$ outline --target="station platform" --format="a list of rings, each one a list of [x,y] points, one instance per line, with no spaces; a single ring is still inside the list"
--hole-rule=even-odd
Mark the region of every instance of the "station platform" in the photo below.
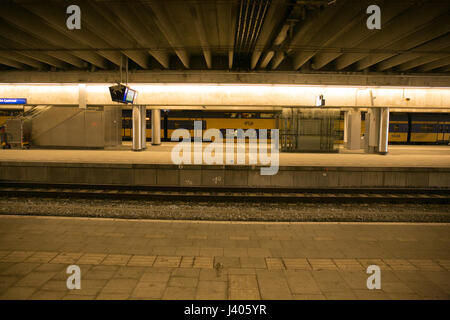
[[[319,153],[279,153],[279,171],[274,175],[261,175],[261,165],[242,165],[172,164],[171,152],[176,143],[163,143],[159,146],[152,146],[149,142],[145,151],[133,152],[128,142],[117,148],[106,150],[65,150],[57,149],[0,150],[0,182],[32,182],[36,183],[145,186],[191,187],[250,188],[446,188],[450,188],[450,146],[390,146],[388,155],[366,154],[362,150],[352,151],[340,149],[338,153],[329,154]]]
[[[136,220],[60,217],[0,216],[0,299],[41,299],[64,300],[72,299],[95,300],[125,299],[240,300],[298,300],[391,299],[450,299],[450,278],[449,224],[383,223],[304,223],[219,222]],[[74,264],[81,268],[81,289],[69,290],[66,284],[68,278],[67,267]],[[368,265],[379,266],[381,274],[381,288],[374,290],[367,289]]]

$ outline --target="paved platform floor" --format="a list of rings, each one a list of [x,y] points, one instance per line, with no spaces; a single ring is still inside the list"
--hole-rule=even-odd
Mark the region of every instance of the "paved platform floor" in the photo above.
[[[450,299],[450,224],[361,223],[257,223],[169,221],[7,216],[0,216],[0,299]],[[81,267],[81,290],[68,290],[66,268],[73,263]],[[381,290],[367,290],[367,265],[377,264],[381,269]]]
[[[450,146],[402,146],[390,145],[388,155],[366,154],[361,150],[353,151],[342,150],[338,153],[279,153],[279,166],[323,166],[332,167],[336,166],[353,167],[450,167]],[[132,152],[130,143],[126,143],[118,150],[64,150],[44,149],[16,150],[0,150],[0,161],[35,162],[93,163],[121,163],[152,164],[172,164],[170,152],[176,143],[166,142],[159,146],[152,146],[148,143],[148,149],[141,152]],[[204,143],[203,148],[210,144]],[[235,164],[237,162],[235,154]]]

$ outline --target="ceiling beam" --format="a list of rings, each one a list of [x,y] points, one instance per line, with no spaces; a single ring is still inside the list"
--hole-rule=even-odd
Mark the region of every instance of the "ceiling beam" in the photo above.
[[[287,47],[286,52],[298,51],[295,47],[308,45],[312,40],[319,30],[321,29],[334,17],[341,7],[343,2],[338,2],[330,5],[316,15],[309,17],[293,37]],[[277,52],[273,61],[270,69],[275,70],[284,59],[286,54],[279,53]]]
[[[364,16],[366,16],[365,12],[361,11],[361,6],[366,8],[367,1],[361,3],[361,5],[354,5],[356,3],[347,1],[342,3],[342,5],[336,4],[334,6],[335,15],[319,30],[317,30],[317,33],[310,37],[304,37],[304,41],[300,44],[314,47],[318,47],[326,46],[348,31],[346,27],[354,21],[359,21]],[[293,63],[293,69],[296,70],[300,68],[318,52],[318,50],[312,50],[310,51],[301,51],[294,56]],[[333,33],[329,31],[333,29]]]
[[[269,41],[273,34],[274,30],[279,23],[281,18],[283,14],[286,9],[286,5],[284,1],[274,1],[270,4],[259,35],[256,42],[255,48],[252,53],[251,60],[251,69],[255,68],[265,48],[270,47]],[[273,56],[273,52],[271,55],[265,55],[266,67],[269,61],[266,60],[271,56]]]
[[[23,3],[21,7],[10,4],[4,6],[0,12],[0,15],[4,14],[5,20],[21,29],[23,31],[32,35],[44,43],[48,43],[59,48],[80,48],[78,41],[82,41],[89,38],[82,35],[90,33],[85,29],[77,30],[77,32],[72,32],[68,30],[65,24],[65,15],[54,6],[45,6],[41,3],[37,5],[35,4]],[[79,51],[71,51],[72,54],[100,68],[106,69],[107,65],[106,61],[95,52]],[[113,53],[107,52],[105,56],[112,56]],[[42,18],[37,21],[37,17]]]
[[[132,3],[128,6],[130,10],[124,10],[123,4],[122,2],[114,3],[114,2],[110,4],[110,8],[118,18],[128,33],[130,33],[135,41],[144,47],[155,48],[154,50],[148,50],[148,53],[154,57],[164,68],[169,69],[169,55],[166,50],[158,49],[158,45],[155,40],[151,32],[146,28],[146,24],[141,21],[136,13],[142,10],[146,10],[138,3]]]
[[[141,70],[129,72],[129,83],[171,83],[238,84],[274,84],[297,85],[328,85],[351,86],[378,86],[413,87],[450,87],[450,76],[445,74],[431,74],[407,75],[391,74],[335,73],[308,73],[273,71],[242,72],[206,70],[192,71],[194,70],[174,71],[168,70],[160,71]],[[60,71],[56,72],[44,71],[6,71],[0,72],[0,83],[104,83],[115,83],[117,79],[117,71],[108,71],[100,70],[95,72],[79,71]]]
[[[444,11],[449,7],[449,4],[443,3],[433,3],[427,2],[421,5],[416,6],[405,12],[396,18],[393,22],[388,25],[383,27],[380,31],[375,33],[370,37],[361,43],[358,47],[366,49],[377,49],[384,48],[394,43],[400,39],[415,32]],[[367,56],[367,53],[363,52],[364,53],[347,53],[339,57],[336,61],[336,66],[337,70],[341,70],[358,61]]]
[[[46,65],[43,63],[37,60],[28,57],[16,52],[8,51],[9,52],[4,51],[0,51],[0,57],[6,58],[10,60],[12,60],[31,67],[37,69],[45,69]]]
[[[37,49],[42,48],[43,44],[41,40],[35,38],[27,33],[20,30],[9,25],[3,21],[0,21],[0,30],[2,30],[1,36],[5,38],[9,44],[14,44],[14,46],[18,48],[31,49]],[[86,67],[86,63],[81,59],[66,52],[54,51],[46,51],[41,53],[59,60],[76,67],[82,69]],[[56,47],[49,45],[49,47],[53,47],[57,49]]]
[[[4,65],[18,69],[26,69],[28,66],[24,64],[10,59],[6,57],[1,56],[0,59],[0,65]]]
[[[384,71],[412,60],[423,56],[423,54],[414,51],[421,51],[425,52],[430,51],[434,51],[438,52],[438,51],[447,47],[450,42],[450,34],[446,35],[428,42],[422,45],[416,47],[409,52],[403,53],[392,57],[379,63],[377,66],[377,71]]]
[[[380,30],[369,30],[366,26],[366,22],[367,16],[354,20],[346,29],[350,30],[329,43],[329,47],[340,48],[353,48],[358,46],[362,42],[374,34],[380,32]],[[402,2],[390,1],[380,3],[382,9],[381,22],[382,27],[388,26],[396,16],[408,8],[408,4]],[[313,69],[319,70],[332,61],[343,55],[343,51],[337,50],[328,52],[328,51],[321,50],[315,55],[313,64],[312,65]]]
[[[112,48],[116,47],[119,45],[126,48],[135,48],[138,50],[121,50],[122,53],[141,67],[146,70],[149,66],[148,54],[144,51],[139,49],[135,42],[132,41],[129,36],[123,33],[123,30],[118,29],[116,21],[113,21],[106,5],[100,5],[96,2],[92,1],[83,1],[81,6],[83,14],[83,22],[92,32],[94,34],[100,37],[105,45]],[[99,45],[103,45],[100,42]]]
[[[396,68],[399,71],[403,71],[401,72],[407,71],[428,63],[444,58],[449,54],[447,53],[441,53],[438,51],[434,54],[424,55],[420,55],[416,58],[400,65]],[[448,52],[450,50],[450,46],[446,46],[442,51],[446,51]]]
[[[390,45],[382,47],[383,49],[392,50],[408,50],[416,47],[431,40],[447,33],[450,31],[450,24],[447,22],[450,21],[450,14],[446,13],[431,21],[417,31],[399,39]],[[370,55],[357,62],[357,70],[362,70],[391,57],[396,54],[376,54]]]
[[[212,69],[212,58],[211,54],[210,45],[208,42],[205,28],[204,23],[204,19],[203,14],[200,7],[198,3],[189,6],[189,10],[195,25],[199,41],[202,48],[204,58],[208,69]]]
[[[450,55],[447,55],[447,57],[425,64],[421,66],[420,66],[418,70],[421,72],[428,72],[432,70],[436,69],[450,65]]]
[[[184,66],[187,70],[190,66],[190,58],[188,53],[185,49],[176,29],[172,22],[170,15],[167,11],[164,3],[161,3],[157,1],[152,1],[147,4],[152,10],[154,14],[148,13],[149,17],[157,26],[165,37]],[[148,2],[141,0],[144,4]]]

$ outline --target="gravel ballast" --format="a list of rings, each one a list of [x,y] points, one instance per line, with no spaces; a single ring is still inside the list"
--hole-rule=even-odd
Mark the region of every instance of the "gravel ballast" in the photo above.
[[[359,203],[349,204],[327,203],[255,203],[179,201],[137,200],[46,198],[28,197],[30,198],[2,197],[0,201],[0,214],[82,217],[120,218],[135,219],[158,219],[242,221],[314,221],[397,222],[450,222],[450,205],[426,204]]]

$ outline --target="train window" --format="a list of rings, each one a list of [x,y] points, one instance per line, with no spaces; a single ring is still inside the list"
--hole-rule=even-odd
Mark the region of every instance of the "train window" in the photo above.
[[[260,113],[260,118],[262,118],[269,119],[274,118],[274,114],[270,113]]]
[[[423,124],[420,131],[426,133],[435,132],[434,125],[430,124]]]
[[[397,124],[395,124],[393,128],[393,132],[399,132],[400,126]]]
[[[241,113],[241,117],[244,118],[255,118],[256,114],[254,113]]]
[[[236,113],[225,113],[225,118],[237,118],[238,116],[238,114]]]

